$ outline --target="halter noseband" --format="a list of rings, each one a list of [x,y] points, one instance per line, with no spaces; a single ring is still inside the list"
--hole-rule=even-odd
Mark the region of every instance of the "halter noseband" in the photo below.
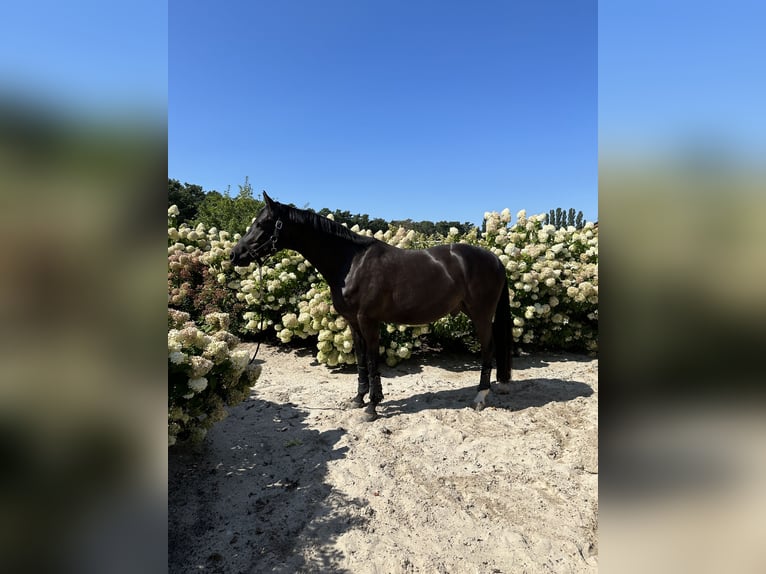
[[[260,246],[254,249],[248,249],[248,252],[252,258],[260,264],[260,256],[262,251],[268,247],[270,248],[267,254],[267,257],[277,252],[277,243],[279,239],[279,234],[284,225],[280,218],[275,223],[274,230],[269,240]]]

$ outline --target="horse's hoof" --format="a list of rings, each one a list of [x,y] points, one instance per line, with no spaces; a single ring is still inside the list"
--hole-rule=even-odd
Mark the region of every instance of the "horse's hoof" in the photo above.
[[[375,421],[378,417],[378,416],[377,412],[373,409],[366,408],[363,414],[363,421],[366,422],[371,422]]]
[[[488,394],[489,394],[489,389],[483,389],[478,392],[474,400],[473,405],[474,403],[474,408],[477,412],[483,410],[485,406],[485,402]]]
[[[509,394],[511,391],[511,383],[509,382],[497,382],[496,384],[495,391],[499,394]]]
[[[366,404],[362,398],[358,396],[354,397],[348,401],[348,407],[353,409],[354,408],[361,408],[365,406]]]

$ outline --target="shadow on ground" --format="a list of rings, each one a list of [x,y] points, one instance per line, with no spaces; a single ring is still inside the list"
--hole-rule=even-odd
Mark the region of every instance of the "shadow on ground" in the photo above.
[[[588,385],[581,382],[557,379],[541,378],[521,381],[513,384],[512,390],[507,394],[490,393],[487,406],[515,411],[536,407],[540,407],[552,402],[565,402],[580,397],[590,397],[594,390]],[[380,406],[381,415],[386,416],[408,413],[414,413],[430,409],[462,409],[470,406],[477,392],[477,386],[464,387],[466,388],[422,393],[395,400],[385,400]]]
[[[449,372],[460,372],[475,371],[478,383],[481,362],[480,355],[465,352],[442,351],[430,349],[417,353],[407,360],[393,367],[388,367],[382,357],[380,364],[381,376],[385,378],[394,378],[399,376],[417,374],[422,372],[424,366],[438,367]],[[571,353],[542,353],[540,354],[526,354],[512,359],[512,371],[522,371],[532,368],[544,368],[550,366],[551,362],[571,362],[588,363],[594,359],[586,355]],[[336,372],[350,374],[357,373],[356,365],[342,365],[332,369]],[[299,356],[313,356],[313,349],[300,349]],[[319,368],[324,368],[314,359],[312,366]]]
[[[340,429],[321,432],[305,428],[305,415],[291,404],[282,405],[253,398],[230,410],[230,417],[214,426],[203,445],[197,448],[170,448],[168,476],[168,569],[170,573],[207,572],[277,572],[281,573],[308,572],[344,573],[340,563],[343,557],[332,550],[334,540],[349,529],[364,527],[367,520],[364,501],[348,499],[325,482],[328,462],[344,457],[347,449],[334,447],[345,431]]]

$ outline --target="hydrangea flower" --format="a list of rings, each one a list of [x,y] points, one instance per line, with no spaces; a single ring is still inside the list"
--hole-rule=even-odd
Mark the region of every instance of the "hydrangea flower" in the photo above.
[[[207,379],[204,377],[198,377],[196,378],[190,378],[188,381],[188,385],[190,389],[196,393],[202,392],[207,387],[208,383]]]

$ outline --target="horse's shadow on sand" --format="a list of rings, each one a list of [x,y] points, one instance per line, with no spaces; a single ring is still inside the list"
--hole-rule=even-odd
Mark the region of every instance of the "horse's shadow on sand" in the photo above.
[[[381,366],[385,394],[385,379],[422,373],[426,366],[437,367],[453,373],[476,372],[476,383],[459,389],[446,389],[442,391],[429,391],[393,400],[386,398],[380,405],[380,415],[386,417],[432,409],[459,409],[470,407],[478,389],[480,362],[478,355],[467,353],[457,353],[425,352],[416,360],[404,362],[392,367]],[[486,406],[512,411],[520,411],[529,408],[541,407],[552,402],[565,402],[581,397],[590,397],[595,391],[585,383],[577,381],[547,378],[532,378],[512,382],[511,390],[508,394],[490,393]],[[525,355],[513,358],[513,373],[522,372],[532,368],[544,368],[554,362],[587,362],[593,359],[587,356],[568,353],[550,353]],[[350,375],[356,373],[356,365],[346,365],[335,370]]]
[[[487,402],[488,407],[514,411],[519,411],[531,408],[541,407],[552,402],[565,402],[581,397],[588,397],[594,394],[593,388],[583,382],[544,378],[516,381],[508,394],[490,393]],[[477,391],[476,385],[463,388],[421,393],[394,400],[385,400],[380,406],[384,417],[406,414],[410,414],[432,409],[462,409],[470,406]]]
[[[421,373],[426,366],[437,367],[450,372],[462,372],[475,371],[477,375],[477,385],[481,365],[480,356],[466,352],[426,351],[420,352],[411,359],[398,364],[393,367],[389,367],[381,360],[381,375],[385,378],[403,376]],[[573,353],[544,353],[540,354],[526,354],[512,359],[512,372],[521,371],[532,368],[544,368],[550,366],[551,362],[568,362],[587,363],[594,360],[590,357]],[[357,365],[341,365],[332,369],[338,372],[348,374],[356,373]],[[309,356],[314,354],[312,349],[301,349],[300,356]],[[314,359],[312,366],[319,367],[320,363]]]

